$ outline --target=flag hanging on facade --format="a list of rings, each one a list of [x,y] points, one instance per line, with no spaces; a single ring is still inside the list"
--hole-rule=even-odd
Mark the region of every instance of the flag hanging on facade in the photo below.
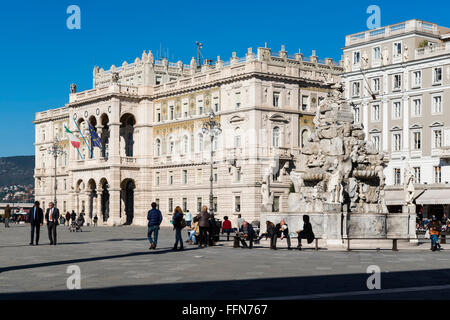
[[[92,145],[93,147],[97,147],[101,149],[102,149],[101,140],[94,128],[89,124],[89,129],[91,137]]]
[[[73,134],[66,126],[64,126],[65,130],[70,142],[74,148],[79,149],[81,144],[80,139]]]

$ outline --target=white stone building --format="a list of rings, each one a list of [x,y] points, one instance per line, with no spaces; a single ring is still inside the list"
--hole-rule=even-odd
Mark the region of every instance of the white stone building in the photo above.
[[[344,73],[342,77],[345,82],[347,98],[354,106],[355,121],[363,124],[366,135],[380,150],[389,153],[391,159],[385,171],[387,185],[386,202],[394,212],[399,211],[404,201],[403,186],[405,170],[412,170],[415,178],[416,200],[419,212],[423,210],[424,215],[448,213],[450,200],[450,167],[448,163],[450,156],[450,29],[415,19],[346,36],[344,51]]]
[[[146,214],[152,201],[156,201],[164,215],[164,224],[168,226],[174,207],[179,206],[196,214],[202,204],[209,205],[210,147],[209,137],[203,135],[201,129],[212,108],[223,130],[214,145],[214,208],[220,218],[226,215],[233,219],[239,212],[249,221],[258,219],[262,203],[261,186],[264,171],[272,164],[270,192],[273,197],[272,205],[274,211],[286,210],[290,183],[287,173],[291,168],[302,144],[312,130],[312,120],[317,103],[327,95],[328,87],[324,84],[325,80],[336,79],[343,70],[329,59],[320,62],[315,55],[305,59],[300,52],[290,57],[285,50],[273,52],[268,48],[258,48],[255,54],[250,48],[244,58],[238,58],[235,53],[228,62],[217,59],[216,63],[197,66],[194,59],[187,65],[154,59],[152,53],[144,53],[131,64],[124,62],[121,67],[112,66],[108,71],[94,67],[92,89],[81,92],[74,90],[65,106],[36,113],[35,123],[36,133],[36,153],[35,186],[36,197],[45,208],[53,198],[54,160],[46,151],[56,137],[67,153],[57,162],[57,202],[61,211],[85,212],[87,221],[97,214],[100,222],[110,225],[128,223],[146,225]],[[92,157],[79,132],[79,127],[87,141],[91,145],[87,121],[93,126],[101,138],[104,149],[94,148]],[[81,157],[69,143],[64,131],[64,125],[81,138],[82,144],[80,149]]]

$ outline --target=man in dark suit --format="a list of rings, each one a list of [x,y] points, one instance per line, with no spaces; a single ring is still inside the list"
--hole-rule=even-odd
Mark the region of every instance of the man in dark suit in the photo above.
[[[50,201],[49,206],[49,207],[46,211],[45,218],[47,223],[49,239],[50,241],[50,245],[56,245],[57,243],[57,235],[56,228],[58,224],[59,215],[59,211],[58,209],[54,207],[54,203]]]
[[[31,229],[31,240],[30,245],[33,245],[35,230],[36,232],[36,240],[35,242],[37,246],[39,242],[40,227],[43,225],[43,211],[40,207],[40,205],[39,201],[35,201],[34,205],[29,214],[29,218]]]

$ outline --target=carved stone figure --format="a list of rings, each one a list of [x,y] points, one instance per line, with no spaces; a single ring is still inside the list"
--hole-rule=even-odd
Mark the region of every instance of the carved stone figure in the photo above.
[[[383,65],[388,65],[389,61],[389,53],[387,47],[384,47],[383,50],[382,57]]]
[[[71,85],[70,83],[70,91],[72,94],[76,93],[77,89],[77,88],[76,84],[72,83]]]
[[[405,194],[405,204],[408,205],[412,204],[413,202],[415,189],[414,184],[414,176],[411,171],[410,168],[406,168],[408,169],[405,169],[404,188]]]
[[[270,211],[272,210],[273,198],[273,192],[270,192],[270,188],[268,184],[264,181],[261,186],[262,204],[262,210],[265,211]]]
[[[343,199],[342,186],[342,174],[341,170],[338,169],[330,176],[327,188],[330,193],[330,197],[327,202],[336,203],[342,203]]]
[[[112,82],[114,83],[118,83],[119,79],[119,74],[117,72],[113,72],[112,75]]]

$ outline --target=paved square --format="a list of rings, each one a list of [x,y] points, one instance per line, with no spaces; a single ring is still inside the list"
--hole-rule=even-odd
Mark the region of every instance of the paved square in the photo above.
[[[301,251],[280,249],[276,251],[258,247],[252,250],[232,248],[230,243],[219,242],[219,246],[202,249],[187,245],[184,252],[173,252],[174,232],[169,228],[161,228],[158,250],[150,252],[145,227],[111,227],[83,228],[83,232],[72,233],[65,227],[58,226],[58,246],[49,246],[46,225],[41,229],[40,246],[29,246],[29,227],[24,225],[13,225],[9,230],[0,225],[0,299],[40,298],[45,299],[51,298],[68,299],[74,298],[91,299],[222,299],[297,298],[305,299],[318,298],[354,299],[405,298],[450,298],[450,250],[431,252],[425,249],[429,244],[424,244],[418,249],[401,250],[397,252],[386,250],[360,250],[349,252],[323,249],[318,251],[310,249]],[[368,278],[367,269],[369,265],[378,265],[381,271],[381,291],[368,290],[366,284]],[[80,266],[81,274],[81,290],[68,290],[66,284],[68,276],[67,268],[72,265]]]

